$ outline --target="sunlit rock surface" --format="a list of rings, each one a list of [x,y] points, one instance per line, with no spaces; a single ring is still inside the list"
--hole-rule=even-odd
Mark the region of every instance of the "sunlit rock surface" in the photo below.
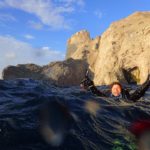
[[[90,70],[94,73],[93,77],[95,84],[100,85],[106,84],[110,84],[115,81],[126,82],[126,78],[125,78],[123,73],[123,69],[128,70],[132,70],[133,68],[137,68],[138,72],[130,74],[134,74],[134,78],[137,83],[143,83],[147,77],[150,72],[150,16],[150,12],[137,12],[121,20],[112,23],[108,29],[99,37],[95,39],[91,39],[89,33],[86,31],[82,31],[77,33],[71,37],[68,41],[68,49],[69,57],[76,59],[86,59],[89,65]],[[72,45],[76,45],[76,49],[72,50]],[[81,39],[85,39],[83,43]]]

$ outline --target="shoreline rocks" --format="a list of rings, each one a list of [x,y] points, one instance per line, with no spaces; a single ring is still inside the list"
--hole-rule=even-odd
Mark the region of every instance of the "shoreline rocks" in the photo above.
[[[87,69],[88,64],[83,60],[79,60],[67,59],[69,60],[53,62],[49,64],[44,66],[40,66],[33,64],[25,64],[14,66],[9,66],[3,70],[3,79],[12,80],[12,79],[21,78],[29,78],[37,80],[45,80],[49,82],[58,86],[64,86],[79,85],[81,80],[84,78],[85,73]]]

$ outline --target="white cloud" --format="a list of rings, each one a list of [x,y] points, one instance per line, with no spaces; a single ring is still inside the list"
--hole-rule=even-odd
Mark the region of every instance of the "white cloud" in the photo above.
[[[62,60],[64,59],[64,55],[61,51],[53,50],[48,47],[36,48],[33,47],[29,44],[25,42],[20,41],[14,38],[15,37],[7,36],[0,36],[0,52],[1,56],[0,63],[0,73],[3,69],[3,68],[9,65],[14,65],[28,63],[33,63],[37,64],[42,65],[48,64],[49,62],[58,60]]]
[[[100,10],[96,10],[94,13],[95,17],[96,15],[100,20],[102,18],[103,14]]]
[[[84,0],[55,0],[61,3],[65,3],[66,6],[69,6],[73,4],[74,3],[75,3],[79,6],[83,7],[85,4]]]
[[[29,39],[34,39],[35,37],[33,35],[27,34],[23,36],[26,37],[24,38],[31,40]]]
[[[1,13],[0,16],[0,22],[4,22],[13,21],[17,21],[15,17],[10,14],[5,14]]]
[[[10,51],[11,52],[6,53],[4,57],[8,59],[15,59],[16,58],[16,54],[14,52]]]
[[[69,14],[75,11],[76,6],[82,6],[84,5],[84,1],[82,0],[54,0],[56,1],[48,0],[29,0],[31,1],[23,0],[3,0],[3,4],[1,1],[1,7],[11,7],[17,9],[22,10],[31,14],[35,15],[41,22],[43,24],[55,29],[59,29],[63,28],[67,29],[70,28],[70,20],[66,19],[66,17],[64,17],[64,14]]]
[[[43,24],[39,22],[29,21],[28,20],[28,25],[34,29],[39,30],[43,28]]]
[[[43,50],[49,50],[49,47],[47,46],[42,47]]]

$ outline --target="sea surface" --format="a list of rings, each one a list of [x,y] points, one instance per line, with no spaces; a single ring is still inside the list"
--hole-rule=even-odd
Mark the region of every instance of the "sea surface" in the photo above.
[[[128,131],[133,122],[144,119],[150,119],[150,89],[146,92],[145,96],[135,103],[129,102],[122,100],[117,101],[110,98],[104,98],[95,96],[89,91],[82,90],[79,86],[69,87],[57,87],[42,81],[37,81],[29,79],[18,79],[14,80],[0,80],[0,150],[119,150],[134,150],[136,146],[134,136]],[[108,88],[102,85],[101,90],[105,90]],[[132,90],[139,88],[135,86],[132,86]]]

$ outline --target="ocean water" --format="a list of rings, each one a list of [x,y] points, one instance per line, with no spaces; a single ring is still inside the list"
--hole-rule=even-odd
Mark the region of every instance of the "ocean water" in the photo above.
[[[19,79],[15,80],[0,80],[0,150],[72,150],[122,150],[133,150],[136,144],[133,135],[129,132],[129,128],[134,121],[150,118],[150,89],[146,92],[145,96],[135,103],[123,101],[125,100],[116,101],[110,98],[95,97],[89,90],[88,92],[81,90],[79,86],[73,87],[57,87],[41,81],[36,81],[29,79]],[[107,87],[101,87],[102,91]],[[134,89],[138,87],[133,87]]]

